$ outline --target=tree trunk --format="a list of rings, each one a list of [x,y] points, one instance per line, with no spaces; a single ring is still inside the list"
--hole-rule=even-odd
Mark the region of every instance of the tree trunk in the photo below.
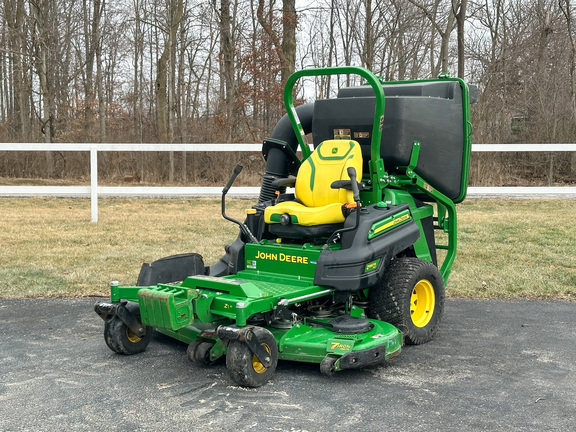
[[[9,29],[9,54],[12,65],[11,81],[13,86],[12,95],[12,109],[8,116],[12,119],[14,134],[19,141],[28,141],[29,134],[28,133],[27,123],[29,115],[29,100],[26,67],[24,62],[25,54],[24,31],[25,9],[24,0],[18,0],[14,1],[4,0],[4,18]]]
[[[53,109],[51,89],[51,84],[48,79],[47,49],[48,32],[43,14],[48,12],[48,8],[41,10],[38,4],[31,3],[30,7],[31,15],[35,23],[32,41],[33,45],[36,69],[39,80],[42,108],[42,114],[40,120],[44,143],[51,143],[54,129],[52,124],[53,116]],[[45,175],[49,178],[53,177],[54,171],[54,166],[53,155],[51,151],[45,151]]]
[[[466,11],[467,7],[467,0],[461,0],[458,12],[456,15],[457,27],[457,36],[458,68],[458,77],[464,80],[465,68],[465,47],[464,43]]]
[[[374,54],[373,46],[374,42],[373,30],[373,26],[372,22],[373,18],[372,4],[372,0],[365,0],[365,12],[366,14],[365,23],[363,55],[364,66],[369,70],[373,70]]]
[[[454,9],[452,8],[448,16],[446,27],[444,31],[440,32],[441,38],[441,47],[440,54],[441,68],[440,73],[448,73],[448,60],[450,36],[454,27],[455,18]],[[454,5],[454,0],[452,2]]]
[[[221,88],[222,102],[224,103],[226,116],[228,123],[232,121],[234,98],[234,47],[232,41],[230,6],[230,0],[221,0],[220,5],[220,42],[222,83],[223,87]]]
[[[106,142],[107,139],[106,134],[106,104],[103,86],[103,80],[104,80],[102,68],[101,44],[99,40],[96,50],[96,76],[97,86],[98,106],[99,128],[99,142]]]
[[[170,17],[169,21],[170,25],[166,43],[165,43],[163,51],[157,63],[156,85],[157,105],[157,117],[158,137],[159,141],[165,143],[169,142],[169,122],[168,88],[168,63],[171,58],[171,53],[175,50],[177,31],[183,16],[183,0],[176,0],[177,4],[175,10],[170,11]],[[171,171],[173,177],[173,169]]]
[[[284,83],[295,70],[296,34],[297,16],[295,6],[295,0],[283,0],[283,24],[282,41],[280,41],[269,20],[264,13],[264,0],[259,0],[257,11],[257,17],[259,22],[264,30],[271,39],[273,43],[281,65],[281,79]]]
[[[143,100],[141,95],[142,87],[141,81],[142,79],[144,50],[143,41],[143,32],[140,13],[140,0],[135,0],[133,4],[135,12],[134,29],[134,43],[133,47],[134,51],[133,95],[133,100],[132,104],[133,116],[133,135],[136,141],[143,142],[142,130]]]
[[[281,50],[283,54],[282,59],[281,57],[282,69],[281,77],[283,84],[294,73],[295,69],[296,47],[296,33],[297,17],[295,5],[295,0],[283,0],[283,36]]]
[[[570,43],[570,60],[569,64],[570,76],[570,99],[572,119],[576,121],[576,39],[572,30],[573,24],[572,6],[570,0],[559,0],[559,4],[566,21],[568,35]]]

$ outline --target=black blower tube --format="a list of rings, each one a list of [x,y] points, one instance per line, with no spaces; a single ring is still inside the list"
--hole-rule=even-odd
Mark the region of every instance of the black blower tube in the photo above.
[[[277,178],[289,177],[289,164],[284,153],[280,150],[276,149],[271,149],[267,158],[267,162],[260,194],[258,202],[261,203],[275,198],[275,190],[270,184]],[[271,138],[284,141],[296,153],[299,144],[287,113],[282,117],[273,130]],[[312,126],[314,107],[314,103],[306,103],[295,108],[297,114],[305,134],[312,132]]]

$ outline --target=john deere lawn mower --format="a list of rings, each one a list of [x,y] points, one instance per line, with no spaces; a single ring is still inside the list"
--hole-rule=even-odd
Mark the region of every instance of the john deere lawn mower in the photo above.
[[[116,353],[129,355],[144,352],[155,330],[188,344],[188,358],[201,365],[210,365],[225,356],[227,369],[237,385],[259,387],[272,378],[279,359],[318,363],[323,374],[374,365],[399,355],[403,344],[421,344],[433,339],[443,314],[445,287],[456,253],[457,235],[456,204],[466,196],[470,151],[469,90],[462,80],[443,76],[436,80],[384,82],[365,69],[356,67],[305,69],[290,76],[283,93],[287,113],[261,148],[267,165],[258,202],[246,211],[246,219],[242,222],[225,215],[225,197],[242,167],[237,166],[222,193],[222,216],[240,227],[237,239],[225,248],[225,255],[213,266],[206,266],[200,254],[191,253],[171,256],[143,265],[136,286],[111,285],[111,302],[97,302],[94,310],[105,320],[104,333],[107,346]],[[367,84],[339,89],[337,97],[294,107],[292,95],[295,83],[303,77],[357,73]],[[313,152],[305,138],[311,133]]]

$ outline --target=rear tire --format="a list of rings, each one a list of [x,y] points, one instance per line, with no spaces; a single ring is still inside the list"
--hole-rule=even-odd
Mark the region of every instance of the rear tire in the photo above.
[[[252,331],[258,339],[260,343],[270,355],[271,359],[271,364],[268,368],[263,365],[247,344],[238,340],[233,340],[229,342],[226,358],[226,362],[227,368],[233,380],[239,385],[249,387],[260,387],[269,381],[272,377],[276,369],[278,358],[278,352],[277,343],[271,332],[261,327],[254,327]]]
[[[403,332],[406,344],[422,344],[431,340],[437,331],[443,314],[445,295],[445,289],[442,277],[438,269],[434,264],[415,258],[398,258],[391,262],[383,278],[375,286],[370,289],[369,303],[370,317],[393,324]]]

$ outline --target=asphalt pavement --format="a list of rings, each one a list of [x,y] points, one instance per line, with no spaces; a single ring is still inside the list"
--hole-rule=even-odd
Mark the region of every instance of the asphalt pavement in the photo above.
[[[0,300],[0,431],[351,431],[559,431],[574,430],[576,410],[576,302],[448,300],[440,330],[435,340],[425,345],[404,347],[402,354],[388,364],[361,370],[339,372],[333,377],[321,376],[318,365],[280,361],[273,381],[257,390],[238,387],[228,376],[224,361],[205,369],[190,363],[186,356],[186,345],[159,334],[144,353],[133,356],[116,355],[108,349],[102,335],[104,322],[91,310],[96,299]]]

